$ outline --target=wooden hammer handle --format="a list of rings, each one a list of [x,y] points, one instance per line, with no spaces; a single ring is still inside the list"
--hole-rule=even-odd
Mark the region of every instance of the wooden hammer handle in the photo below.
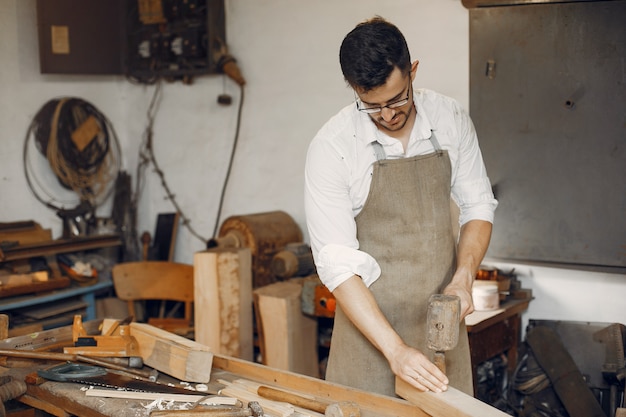
[[[433,361],[436,366],[445,374],[446,374],[445,354],[446,353],[437,351],[438,352],[434,352]]]
[[[285,391],[266,386],[260,386],[257,391],[257,395],[271,400],[291,403],[293,405],[324,414],[328,404],[326,403]]]

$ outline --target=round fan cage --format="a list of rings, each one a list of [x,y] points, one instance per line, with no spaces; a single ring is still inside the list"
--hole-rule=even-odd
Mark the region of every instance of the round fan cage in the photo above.
[[[95,220],[95,209],[105,202],[112,193],[120,167],[120,147],[114,129],[106,117],[92,104],[82,99],[73,97],[63,97],[50,100],[41,107],[31,122],[24,143],[24,169],[27,182],[35,197],[46,206],[54,210],[66,222],[72,219],[85,223]],[[81,230],[70,233],[74,235],[89,234],[82,226]],[[64,238],[68,232],[64,222]]]

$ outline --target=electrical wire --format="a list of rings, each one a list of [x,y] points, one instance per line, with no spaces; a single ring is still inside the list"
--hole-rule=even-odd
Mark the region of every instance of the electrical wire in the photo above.
[[[85,202],[95,208],[109,197],[113,190],[112,183],[120,169],[121,159],[121,151],[115,130],[109,120],[92,104],[82,99],[71,97],[50,100],[41,107],[29,125],[24,142],[23,159],[23,166],[28,186],[37,199],[51,209],[63,210],[63,202],[53,196],[39,178],[30,172],[35,172],[29,153],[31,140],[37,149],[47,160],[50,167],[62,186],[77,194],[81,202]],[[43,192],[50,198],[46,201],[42,196]]]
[[[136,183],[134,196],[131,202],[131,206],[133,221],[133,228],[136,237],[137,212],[139,197],[143,188],[143,182],[145,175],[145,169],[152,163],[154,170],[161,180],[161,185],[165,191],[166,197],[173,205],[180,216],[182,225],[187,228],[192,235],[207,245],[208,239],[200,235],[191,225],[191,221],[186,215],[176,200],[176,196],[171,190],[165,178],[165,175],[159,166],[154,153],[153,140],[153,127],[155,118],[159,107],[162,88],[162,82],[158,79],[147,113],[147,124],[143,134],[142,143],[139,150],[139,155],[136,173]],[[243,86],[241,86],[240,99],[238,110],[236,130],[226,175],[223,184],[220,196],[213,235],[216,235],[219,223],[225,195],[233,163],[239,137],[244,96]]]
[[[243,105],[244,101],[244,86],[240,84],[240,99],[238,111],[235,136],[234,139],[228,166],[221,193],[220,196],[213,233],[213,238],[217,237],[218,228],[221,216],[225,194],[230,176],[236,150],[239,138],[240,133],[242,110]]]

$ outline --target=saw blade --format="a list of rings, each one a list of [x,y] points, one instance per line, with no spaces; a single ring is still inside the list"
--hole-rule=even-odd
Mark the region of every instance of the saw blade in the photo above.
[[[39,370],[38,374],[42,377],[50,380],[62,382],[74,382],[84,384],[130,391],[159,393],[182,394],[191,395],[195,394],[205,396],[207,392],[200,392],[190,389],[184,388],[169,384],[165,384],[144,378],[131,376],[124,372],[104,368],[96,366],[68,362],[64,364],[57,365],[47,369]]]
[[[124,375],[120,375],[109,372],[106,375],[83,378],[70,379],[68,381],[89,385],[126,391],[159,393],[180,394],[206,396],[207,392],[199,392],[194,390],[167,384],[136,379]]]

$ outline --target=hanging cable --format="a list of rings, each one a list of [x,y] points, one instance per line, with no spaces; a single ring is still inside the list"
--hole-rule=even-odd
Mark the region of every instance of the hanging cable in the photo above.
[[[217,213],[213,232],[212,237],[217,239],[217,233],[222,211],[225,194],[226,189],[229,181],[233,163],[239,138],[241,123],[242,109],[244,101],[244,86],[240,84],[240,102],[239,102],[237,119],[235,135],[232,148],[228,166],[226,175],[224,181],[218,205],[218,209]]]
[[[185,214],[176,200],[176,195],[172,192],[158,163],[154,154],[153,139],[153,130],[154,120],[159,107],[162,88],[162,83],[160,80],[155,83],[155,88],[147,113],[147,124],[143,134],[142,143],[139,150],[139,155],[136,173],[136,183],[134,196],[132,200],[131,207],[133,215],[133,228],[135,236],[139,236],[136,230],[137,218],[136,220],[139,197],[142,191],[145,174],[145,169],[152,163],[155,171],[161,180],[161,184],[166,193],[167,199],[171,201],[176,210],[180,215],[182,224],[187,228],[192,235],[200,240],[206,245],[209,240],[200,235],[191,225],[191,221]],[[242,110],[244,99],[244,93],[243,86],[241,86],[240,95],[240,101],[238,109],[236,131],[227,171],[220,196],[213,235],[216,235],[219,223],[224,200],[225,193],[231,172],[240,132]]]
[[[171,190],[165,178],[165,174],[161,169],[155,157],[153,143],[153,129],[154,121],[160,102],[162,87],[162,82],[158,79],[147,113],[148,122],[144,132],[142,144],[139,151],[139,159],[137,169],[135,193],[132,206],[134,215],[136,218],[139,196],[143,187],[142,180],[145,170],[149,164],[153,164],[154,170],[161,180],[161,184],[166,194],[168,200],[170,200],[176,210],[180,215],[183,224],[190,232],[194,236],[204,242],[207,240],[199,234],[191,225],[190,219],[186,216],[177,201],[175,195]]]

